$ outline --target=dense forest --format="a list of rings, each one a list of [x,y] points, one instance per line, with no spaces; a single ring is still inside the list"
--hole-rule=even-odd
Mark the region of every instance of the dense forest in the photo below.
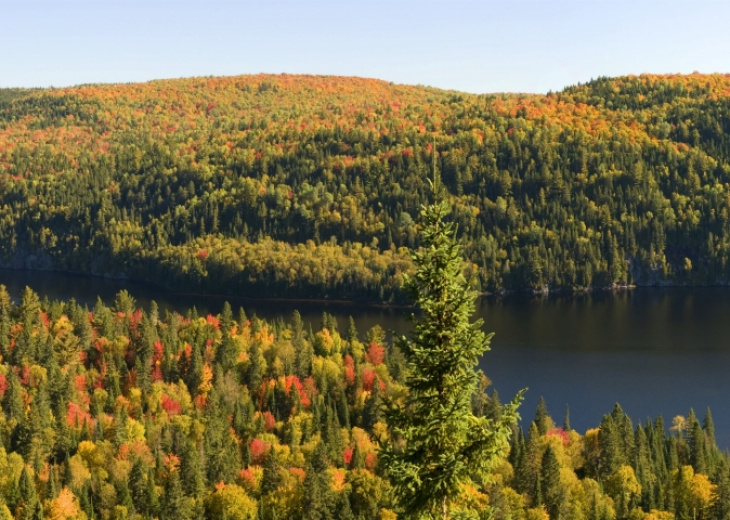
[[[155,81],[141,84],[89,85],[60,89],[0,89],[0,266],[65,270],[153,281],[171,288],[232,294],[401,301],[402,275],[413,268],[407,252],[419,245],[418,207],[427,202],[432,160],[443,178],[471,267],[482,291],[579,289],[637,284],[727,284],[730,249],[730,75],[604,77],[548,95],[476,95],[355,78],[273,75]]]
[[[385,342],[383,329],[338,331],[337,321],[325,313],[319,328],[304,327],[296,312],[290,320],[268,323],[226,305],[219,315],[200,316],[193,307],[185,314],[160,314],[155,305],[141,310],[129,294],[121,291],[111,307],[99,302],[91,309],[72,301],[47,301],[28,289],[16,303],[0,285],[0,518],[115,519],[394,519],[399,509],[379,456],[391,433],[381,404],[404,398],[407,358],[397,346]],[[498,459],[491,479],[473,483],[459,499],[498,520],[725,519],[730,518],[730,457],[716,447],[712,418],[709,409],[701,423],[693,411],[665,425],[661,418],[634,425],[618,405],[595,428],[583,433],[571,429],[567,415],[558,426],[541,401],[532,421],[512,430],[509,454]],[[484,375],[470,401],[474,415],[498,420],[504,410]]]

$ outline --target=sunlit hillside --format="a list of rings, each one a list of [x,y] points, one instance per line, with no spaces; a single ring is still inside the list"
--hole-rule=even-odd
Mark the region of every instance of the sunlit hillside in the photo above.
[[[4,265],[71,270],[157,281],[167,286],[208,291],[381,300],[400,298],[401,276],[410,266],[407,250],[417,246],[416,212],[430,197],[433,159],[449,194],[469,258],[483,290],[605,287],[629,284],[726,284],[730,238],[727,224],[730,201],[730,77],[726,75],[648,76],[600,79],[548,95],[475,95],[359,78],[277,75],[153,81],[141,84],[90,85],[54,90],[0,90],[0,253]]]

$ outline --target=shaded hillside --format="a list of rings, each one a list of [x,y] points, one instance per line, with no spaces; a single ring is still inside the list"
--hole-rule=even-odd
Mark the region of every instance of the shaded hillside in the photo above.
[[[730,245],[727,222],[730,200],[730,76],[647,76],[597,80],[550,95],[474,95],[354,78],[261,75],[224,78],[200,78],[37,91],[0,99],[0,254],[5,265],[63,269],[153,280],[174,288],[235,293],[386,300],[398,297],[402,273],[410,268],[407,249],[417,246],[416,211],[428,200],[432,147],[471,261],[484,290],[599,287],[628,283],[718,284],[730,281],[726,267]]]

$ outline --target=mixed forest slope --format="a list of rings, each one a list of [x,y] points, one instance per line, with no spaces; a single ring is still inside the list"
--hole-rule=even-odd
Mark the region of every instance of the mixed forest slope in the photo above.
[[[382,403],[404,401],[407,365],[400,349],[386,342],[380,326],[361,333],[352,324],[341,333],[333,316],[323,315],[321,327],[307,330],[296,312],[289,322],[268,323],[226,306],[219,315],[200,316],[195,310],[161,316],[155,304],[141,310],[124,290],[110,307],[100,301],[91,309],[74,302],[48,302],[27,288],[17,305],[0,285],[0,519],[256,519],[395,520],[398,508],[387,473],[380,462],[380,443],[391,443]],[[509,455],[500,459],[492,480],[470,484],[454,503],[494,514],[494,520],[663,520],[726,519],[730,513],[730,459],[716,446],[712,416],[708,410],[702,423],[693,412],[673,420],[670,434],[661,418],[634,425],[618,406],[603,418],[599,427],[583,433],[572,430],[567,419],[557,427],[542,401],[531,423],[513,430]],[[503,410],[496,392],[486,395],[488,380],[484,377],[472,401],[474,414],[497,421]]]
[[[0,90],[0,260],[5,266],[60,269],[153,280],[172,288],[291,297],[331,297],[384,300],[399,298],[402,274],[412,267],[406,250],[419,245],[415,213],[428,199],[432,156],[450,193],[452,213],[464,238],[465,250],[483,290],[605,287],[617,284],[728,284],[730,172],[730,75],[698,75],[603,78],[547,95],[476,95],[355,78],[273,75],[168,80],[137,84],[89,85],[54,90]]]

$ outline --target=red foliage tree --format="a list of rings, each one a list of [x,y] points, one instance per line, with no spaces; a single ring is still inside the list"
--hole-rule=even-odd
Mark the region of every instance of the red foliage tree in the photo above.
[[[180,403],[176,400],[172,398],[167,395],[163,395],[161,401],[161,405],[168,415],[168,416],[179,415],[181,412],[181,407]]]
[[[384,362],[385,354],[385,348],[382,346],[374,342],[371,342],[365,357],[367,361],[375,366],[382,364]]]
[[[258,438],[254,438],[251,442],[249,446],[249,452],[251,456],[251,462],[254,464],[260,464],[264,461],[264,456],[269,446],[262,440]]]

